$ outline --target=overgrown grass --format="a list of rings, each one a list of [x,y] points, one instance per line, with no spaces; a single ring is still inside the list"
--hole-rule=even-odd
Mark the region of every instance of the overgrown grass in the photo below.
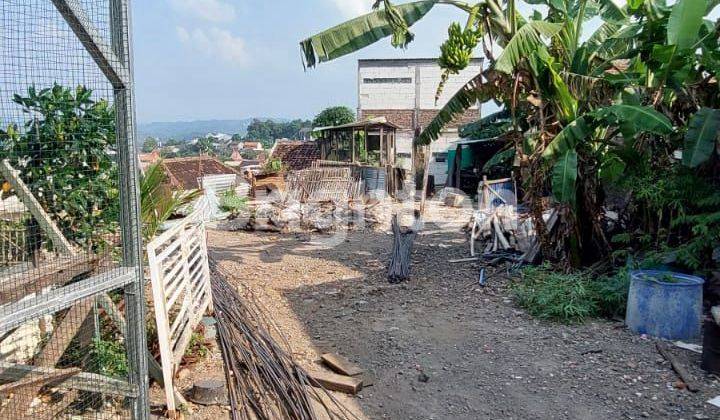
[[[594,278],[587,273],[582,272],[566,274],[553,271],[548,265],[536,267],[530,267],[523,270],[521,280],[514,282],[512,288],[517,303],[535,317],[565,323],[578,323],[593,317],[605,316],[610,317],[623,315],[625,310],[629,280],[626,270],[621,270],[617,275]]]

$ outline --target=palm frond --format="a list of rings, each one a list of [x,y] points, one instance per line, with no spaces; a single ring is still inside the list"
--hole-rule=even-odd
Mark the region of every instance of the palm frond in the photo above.
[[[329,61],[348,54],[355,52],[384,38],[396,34],[397,24],[388,19],[388,10],[380,9],[348,21],[315,35],[300,42],[305,67],[314,67],[317,63]],[[402,18],[408,28],[426,15],[438,2],[438,0],[423,0],[397,5],[392,8],[393,16]]]

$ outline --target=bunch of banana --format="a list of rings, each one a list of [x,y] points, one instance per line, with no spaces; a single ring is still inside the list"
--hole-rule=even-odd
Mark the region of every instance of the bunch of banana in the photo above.
[[[463,30],[459,23],[453,22],[448,29],[448,40],[441,45],[441,54],[438,61],[440,66],[443,70],[440,83],[436,92],[435,101],[437,103],[451,74],[456,74],[467,67],[470,63],[474,49],[475,49],[480,39],[480,33],[471,28],[467,28]]]
[[[459,24],[455,22],[450,25],[448,32],[449,37],[441,46],[441,54],[439,59],[439,63],[442,68],[450,73],[455,74],[464,69],[469,65],[474,50],[478,43],[480,38],[478,33],[471,28],[463,30]]]

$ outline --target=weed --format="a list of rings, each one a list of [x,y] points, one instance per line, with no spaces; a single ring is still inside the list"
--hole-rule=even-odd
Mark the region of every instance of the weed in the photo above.
[[[118,341],[111,341],[98,338],[94,338],[90,351],[90,371],[101,374],[106,376],[123,378],[128,376],[128,367],[125,349],[122,343]]]
[[[234,190],[228,190],[221,196],[219,206],[221,210],[231,212],[232,214],[236,214],[247,207],[248,197],[239,197]]]
[[[513,291],[518,304],[525,309],[533,316],[543,319],[559,321],[565,323],[573,323],[582,321],[590,317],[597,316],[600,311],[594,289],[588,280],[581,274],[565,274],[552,271],[548,266],[526,268],[523,272],[522,281],[513,284]]]
[[[209,349],[206,344],[203,332],[197,331],[192,333],[190,340],[184,355],[185,358],[194,359],[202,359],[206,357],[209,353]]]
[[[517,303],[528,311],[530,315],[540,318],[567,323],[581,322],[592,317],[604,316],[612,318],[624,315],[626,306],[630,280],[629,275],[630,266],[623,268],[613,275],[604,276],[593,278],[586,272],[579,272],[567,274],[554,272],[548,265],[537,267],[530,267],[525,269],[522,274],[522,280],[514,283],[512,287]]]
[[[613,275],[599,277],[591,281],[593,288],[595,292],[598,306],[601,315],[611,318],[624,316],[627,304],[628,293],[630,282],[629,270],[631,269],[629,265],[622,268]]]

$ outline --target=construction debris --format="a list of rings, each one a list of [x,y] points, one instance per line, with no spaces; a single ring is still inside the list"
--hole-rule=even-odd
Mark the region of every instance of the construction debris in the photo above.
[[[481,253],[486,254],[503,251],[516,251],[520,254],[516,260],[520,262],[532,263],[536,260],[540,250],[540,246],[532,219],[529,214],[519,212],[517,206],[507,205],[501,205],[496,207],[475,211],[470,224],[470,249],[472,257],[477,254],[476,241],[480,241],[484,244]],[[547,225],[548,230],[552,229],[557,219],[556,210],[547,210],[543,216]]]
[[[698,354],[702,354],[702,346],[697,344],[688,343],[681,341],[676,341],[672,343],[676,346],[676,347],[693,352]]]
[[[720,325],[720,306],[713,306],[711,309],[711,313],[713,318],[716,323],[716,324]]]

